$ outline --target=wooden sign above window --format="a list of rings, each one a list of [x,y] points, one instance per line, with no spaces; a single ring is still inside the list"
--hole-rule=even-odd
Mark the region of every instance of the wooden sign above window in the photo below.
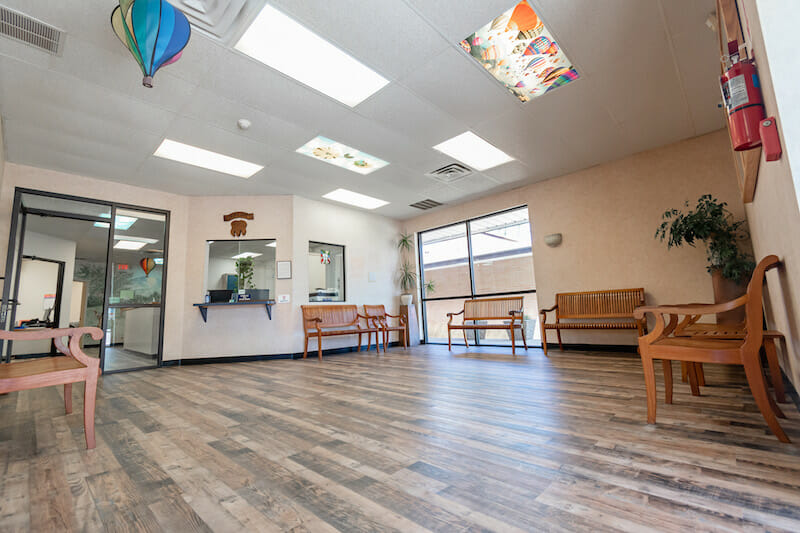
[[[233,212],[223,216],[223,220],[226,222],[231,222],[231,230],[230,232],[233,237],[241,237],[246,235],[246,230],[247,224],[245,220],[253,220],[254,216],[253,213],[239,212]]]

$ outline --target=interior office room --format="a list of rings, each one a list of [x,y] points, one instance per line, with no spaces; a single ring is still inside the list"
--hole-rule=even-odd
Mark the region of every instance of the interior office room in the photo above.
[[[2,531],[800,531],[800,133],[800,78],[793,37],[800,5],[793,0],[375,0],[371,2],[260,0],[0,0],[0,262],[0,519]]]

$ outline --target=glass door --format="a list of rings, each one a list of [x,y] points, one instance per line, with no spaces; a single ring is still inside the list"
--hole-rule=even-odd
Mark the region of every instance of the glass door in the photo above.
[[[113,235],[109,242],[109,258],[107,304],[103,328],[105,332],[103,358],[102,364],[105,371],[116,371],[155,367],[160,363],[163,334],[163,306],[165,286],[167,215],[163,213],[115,207],[113,211]]]

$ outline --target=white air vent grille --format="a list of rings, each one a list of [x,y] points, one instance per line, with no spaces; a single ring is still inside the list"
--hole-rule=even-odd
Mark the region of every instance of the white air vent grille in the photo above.
[[[453,163],[439,169],[426,173],[425,175],[445,184],[451,184],[464,178],[472,174],[472,170],[465,166],[457,163]]]
[[[265,3],[263,0],[174,0],[170,2],[185,14],[194,28],[227,45],[233,45],[250,25]]]
[[[58,29],[19,12],[0,5],[0,34],[19,41],[54,55],[60,55],[64,39],[64,32]]]
[[[430,199],[426,199],[409,205],[420,210],[426,210],[443,205],[443,204],[437,201]]]

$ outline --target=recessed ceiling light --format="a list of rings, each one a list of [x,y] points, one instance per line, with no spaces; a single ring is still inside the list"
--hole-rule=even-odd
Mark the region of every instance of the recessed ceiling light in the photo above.
[[[433,147],[433,148],[450,156],[466,164],[479,171],[485,170],[508,162],[515,159],[470,131],[466,132],[441,143]]]
[[[531,7],[527,1],[523,0],[460,42],[461,48],[465,51],[510,92],[523,102],[542,95],[579,78],[579,74],[535,11]]]
[[[296,150],[296,152],[358,173],[365,175],[388,165],[389,163],[371,155],[322,136],[318,136]]]
[[[351,107],[355,106],[385,86],[389,81],[360,62],[270,5],[265,6],[235,46],[236,49],[278,71]]]
[[[115,219],[115,229],[124,231],[129,229],[139,218],[121,215],[117,215]],[[106,228],[110,228],[110,223],[102,222],[94,222],[94,227]],[[102,218],[109,218],[112,216],[108,213],[101,213],[99,216]]]
[[[262,255],[261,253],[247,252],[243,252],[232,257],[232,259],[252,258],[257,257]]]
[[[114,246],[114,248],[118,249],[129,250],[138,250],[145,246],[148,243],[138,241],[126,240],[118,240]]]
[[[180,162],[244,178],[249,178],[265,167],[238,159],[214,152],[168,139],[165,139],[155,152],[155,156]]]
[[[333,191],[323,196],[323,198],[367,209],[375,209],[389,204],[389,202],[340,188]]]

